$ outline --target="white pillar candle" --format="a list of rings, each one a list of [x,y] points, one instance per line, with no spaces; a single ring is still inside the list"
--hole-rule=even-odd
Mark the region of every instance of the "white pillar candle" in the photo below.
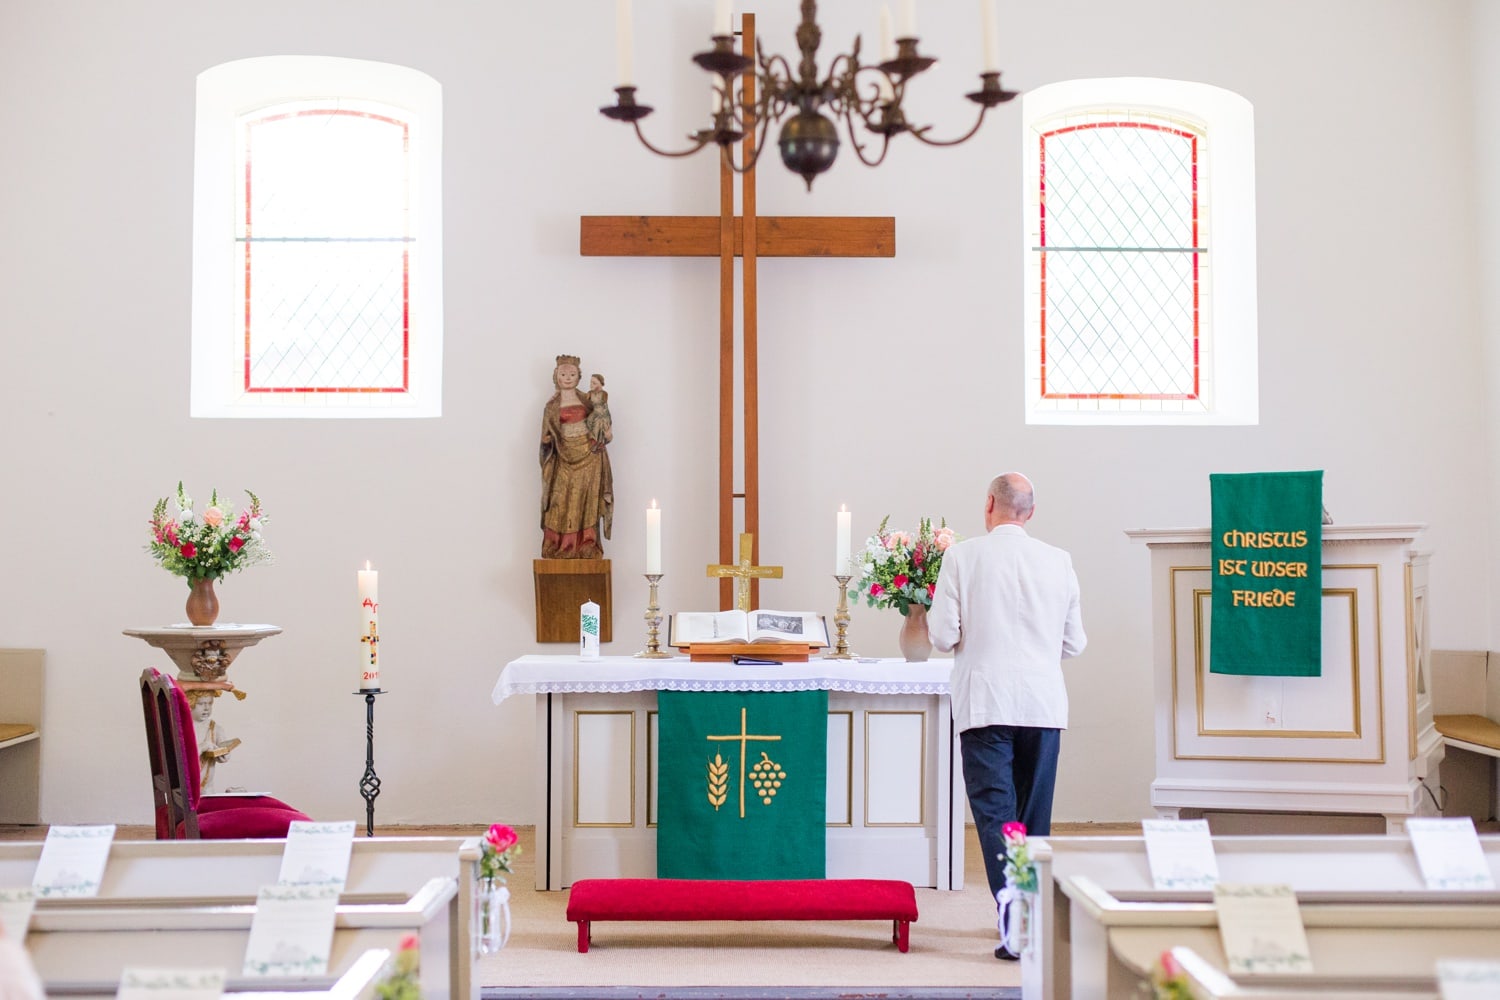
[[[380,685],[378,658],[379,607],[378,590],[378,572],[371,569],[367,560],[366,568],[357,572],[358,584],[360,635],[361,689],[378,689]]]
[[[851,514],[847,509],[846,505],[842,505],[837,515],[836,526],[836,545],[835,576],[850,575],[849,567],[851,543]]]
[[[715,0],[713,27],[712,35],[716,37],[728,36],[732,34],[731,25],[731,0]]]
[[[633,81],[633,60],[632,15],[631,0],[617,0],[617,45],[618,87],[631,86]]]
[[[982,73],[999,72],[998,55],[998,31],[993,0],[981,0],[983,61]]]
[[[902,18],[899,38],[917,38],[915,12],[915,0],[902,0]]]
[[[883,4],[879,13],[879,55],[882,62],[891,61],[895,56],[895,47],[892,29],[892,17],[889,4]]]
[[[658,507],[655,499],[652,499],[651,507],[646,510],[646,566],[645,573],[650,574],[661,574],[661,511]]]

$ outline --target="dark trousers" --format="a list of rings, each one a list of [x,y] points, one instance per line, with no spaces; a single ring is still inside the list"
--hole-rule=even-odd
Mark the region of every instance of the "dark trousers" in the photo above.
[[[961,731],[960,742],[964,778],[969,802],[975,820],[992,898],[1004,887],[1005,848],[1002,825],[1016,820],[1026,825],[1028,836],[1049,835],[1061,730],[999,725]]]

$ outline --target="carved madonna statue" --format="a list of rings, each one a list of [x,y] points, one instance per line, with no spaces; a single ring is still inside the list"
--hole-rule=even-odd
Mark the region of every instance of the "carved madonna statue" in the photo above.
[[[598,559],[604,557],[600,539],[611,536],[613,503],[612,473],[606,447],[613,435],[603,375],[593,376],[590,392],[580,392],[581,368],[578,356],[558,355],[552,377],[556,391],[544,406],[540,444],[540,458],[543,486],[541,500],[542,558],[571,559]]]

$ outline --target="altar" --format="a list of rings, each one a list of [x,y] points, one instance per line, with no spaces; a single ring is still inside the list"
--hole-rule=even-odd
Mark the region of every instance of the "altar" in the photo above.
[[[583,877],[656,877],[657,691],[829,691],[826,828],[827,878],[898,878],[919,887],[964,888],[964,801],[960,758],[948,696],[951,661],[831,660],[765,665],[690,662],[685,656],[654,660],[614,655],[586,661],[573,656],[526,655],[505,665],[491,696],[496,705],[513,696],[530,695],[535,699],[539,815],[536,824],[536,889],[564,889]]]

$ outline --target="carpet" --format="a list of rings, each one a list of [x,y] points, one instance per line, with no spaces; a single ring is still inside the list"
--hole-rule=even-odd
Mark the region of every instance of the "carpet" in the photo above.
[[[778,996],[798,1000],[905,1000],[909,998],[1006,1000],[1019,997],[1019,964],[995,960],[995,909],[986,889],[977,839],[970,827],[966,849],[966,889],[958,892],[916,889],[919,918],[910,928],[910,952],[901,954],[892,942],[890,921],[733,922],[612,922],[595,924],[589,953],[577,952],[576,926],[565,919],[568,893],[534,891],[534,830],[519,827],[524,850],[510,878],[513,932],[506,949],[481,959],[475,972],[485,1000],[572,998],[692,1000],[762,1000]]]

